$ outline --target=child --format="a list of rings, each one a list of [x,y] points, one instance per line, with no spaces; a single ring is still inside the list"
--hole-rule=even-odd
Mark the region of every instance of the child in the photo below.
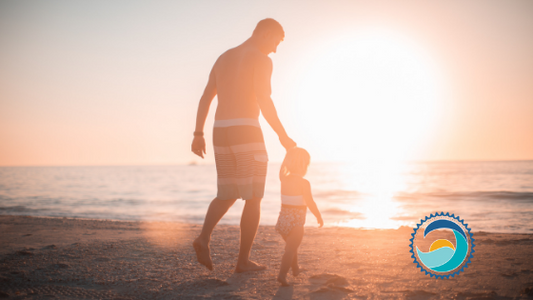
[[[309,182],[303,178],[310,163],[310,155],[305,149],[296,147],[288,151],[280,169],[281,193],[281,200],[282,204],[280,213],[275,229],[283,238],[286,242],[285,252],[282,258],[279,274],[277,280],[284,286],[288,286],[286,278],[290,267],[294,276],[299,275],[299,269],[297,255],[297,250],[303,237],[307,207],[314,214],[321,228],[324,224],[320,213],[311,195],[311,188]]]

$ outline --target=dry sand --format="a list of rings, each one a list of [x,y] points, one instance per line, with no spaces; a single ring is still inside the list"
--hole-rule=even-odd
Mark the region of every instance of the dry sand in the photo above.
[[[238,246],[239,227],[235,226],[218,226],[214,233],[211,246],[215,270],[211,272],[197,263],[191,243],[200,230],[200,225],[150,222],[127,222],[10,216],[0,216],[0,298],[15,299],[514,299],[529,299],[533,297],[533,235],[474,232],[476,251],[470,266],[454,278],[446,279],[431,278],[418,270],[409,254],[409,240],[412,228],[403,228],[396,230],[359,230],[347,228],[306,228],[306,234],[299,251],[300,267],[307,270],[295,278],[289,275],[288,279],[296,284],[291,287],[282,287],[275,281],[284,247],[283,241],[271,226],[261,226],[253,248],[252,259],[269,266],[267,271],[237,274],[233,273]]]

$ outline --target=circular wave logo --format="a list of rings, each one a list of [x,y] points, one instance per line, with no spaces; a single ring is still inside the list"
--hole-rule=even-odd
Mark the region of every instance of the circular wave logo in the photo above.
[[[415,264],[427,275],[434,276],[437,278],[446,278],[453,277],[468,267],[474,252],[474,243],[473,235],[470,231],[467,224],[457,216],[442,212],[434,215],[426,216],[417,226],[412,234],[410,249]],[[455,240],[455,244],[451,241]]]

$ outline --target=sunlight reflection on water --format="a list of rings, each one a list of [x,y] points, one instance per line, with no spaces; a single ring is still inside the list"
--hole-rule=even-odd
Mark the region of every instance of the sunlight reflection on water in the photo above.
[[[407,166],[399,163],[395,164],[391,163],[387,164],[352,164],[340,164],[338,170],[342,184],[342,189],[358,191],[364,195],[360,201],[354,201],[354,203],[344,208],[353,213],[359,213],[360,217],[347,220],[341,220],[334,223],[335,225],[342,226],[360,228],[395,229],[399,228],[400,226],[411,225],[411,222],[400,221],[394,219],[402,216],[403,210],[401,206],[394,199],[395,193],[405,188],[405,177],[403,174]]]
[[[381,163],[312,163],[306,176],[312,186],[313,196],[323,216],[326,226],[345,226],[361,228],[397,228],[401,226],[413,226],[425,216],[440,211],[455,213],[471,223],[473,230],[533,233],[533,161],[517,162],[418,162],[402,164]],[[192,166],[95,167],[0,167],[0,214],[127,220],[164,221],[202,223],[209,204],[216,194],[216,171],[214,165]],[[280,184],[278,176],[279,164],[270,162],[262,208],[261,225],[275,225],[280,209]],[[237,201],[220,222],[222,224],[239,224],[244,201]],[[316,226],[316,220],[312,214],[308,213],[306,226]]]

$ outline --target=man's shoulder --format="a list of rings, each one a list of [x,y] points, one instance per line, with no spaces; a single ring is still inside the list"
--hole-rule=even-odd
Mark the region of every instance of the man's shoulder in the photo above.
[[[231,56],[233,51],[236,48],[231,48],[233,49],[229,49],[221,54],[217,59],[216,62],[217,63],[224,60],[230,56]]]
[[[238,65],[238,68],[246,68],[268,70],[272,70],[272,60],[266,55],[255,48],[251,47],[243,47],[242,45],[237,47],[230,49],[221,54],[215,63],[213,67],[213,71],[218,72],[220,71],[225,72],[228,68],[232,68]]]
[[[272,62],[269,56],[266,55],[254,47],[242,45],[229,49],[220,56],[219,59],[227,57],[239,57],[246,60],[249,60],[260,63],[270,63]]]
[[[252,49],[254,50],[250,51],[250,55],[251,55],[258,61],[264,63],[270,63],[272,62],[271,58],[267,55],[263,53],[257,49]]]

